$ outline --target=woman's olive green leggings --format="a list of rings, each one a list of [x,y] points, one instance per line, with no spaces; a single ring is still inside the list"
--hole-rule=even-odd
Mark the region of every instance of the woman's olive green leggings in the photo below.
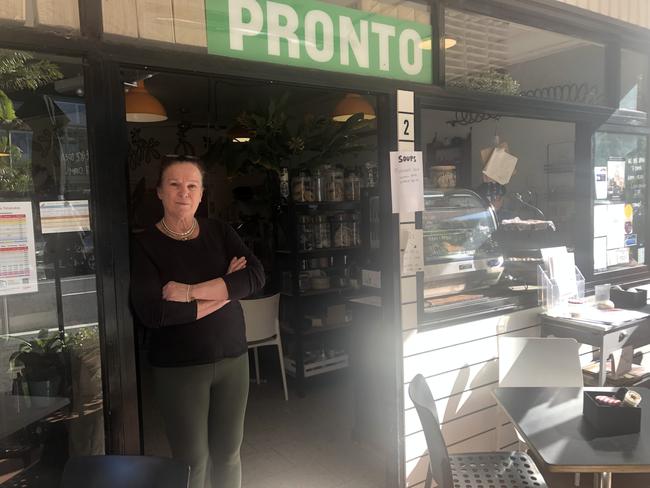
[[[243,437],[244,420],[248,394],[249,380],[248,353],[235,358],[227,358],[213,364],[181,367],[153,367],[156,394],[164,420],[173,457],[190,465],[191,488],[241,488],[241,472],[240,449]]]

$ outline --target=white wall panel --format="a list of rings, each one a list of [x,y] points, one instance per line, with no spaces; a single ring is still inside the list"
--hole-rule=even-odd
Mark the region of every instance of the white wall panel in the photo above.
[[[137,13],[136,0],[102,0],[102,8],[103,26],[105,34],[110,34],[129,37],[138,37],[138,17]]]
[[[446,328],[435,329],[419,332],[417,336],[407,335],[403,336],[404,348],[404,356],[409,356],[454,345],[492,336],[529,327],[539,323],[538,315],[541,309],[535,308],[514,313],[461,324]],[[535,336],[540,334],[531,332],[530,336]]]
[[[35,4],[36,20],[37,24],[46,26],[70,28],[70,29],[79,30],[80,21],[79,20],[79,8],[78,0],[36,0]]]
[[[138,30],[140,38],[157,41],[161,41],[170,43],[174,43],[174,32],[172,4],[171,0],[136,0]]]
[[[498,357],[498,338],[494,335],[487,338],[438,349],[404,358],[403,367],[405,383],[419,373],[427,377],[449,371],[460,369],[470,365],[489,361]],[[539,336],[539,329],[535,327],[516,330],[503,335],[521,337],[530,337]],[[453,327],[449,327],[449,332],[453,334]]]
[[[25,0],[2,0],[0,3],[0,19],[21,22],[25,22]]]
[[[174,26],[175,39],[176,43],[180,44],[205,47],[207,44],[206,33],[205,10],[204,0],[173,0]]]
[[[648,5],[648,0],[556,0],[563,3],[575,6],[596,13],[647,28],[650,28],[650,19]]]

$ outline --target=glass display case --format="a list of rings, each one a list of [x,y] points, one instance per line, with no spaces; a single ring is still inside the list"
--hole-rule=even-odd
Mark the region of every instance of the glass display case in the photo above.
[[[464,189],[436,190],[425,190],[425,209],[422,215],[424,266],[422,285],[423,305],[425,313],[431,309],[462,303],[486,299],[483,295],[464,293],[487,287],[497,283],[503,271],[503,258],[493,238],[497,225],[494,211],[474,192]]]

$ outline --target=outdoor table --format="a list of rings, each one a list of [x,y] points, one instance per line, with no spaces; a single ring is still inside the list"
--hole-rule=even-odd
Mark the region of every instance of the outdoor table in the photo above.
[[[23,396],[4,394],[0,393],[0,440],[37,421],[47,417],[56,411],[66,406],[69,402],[68,398],[56,397],[45,397]]]
[[[510,387],[494,389],[494,396],[530,448],[536,458],[544,462],[550,472],[567,473],[594,473],[598,475],[598,487],[603,488],[611,488],[612,473],[650,473],[650,391],[646,388],[632,388],[643,396],[642,407],[641,429],[639,433],[606,437],[595,437],[592,428],[583,417],[583,390],[616,391],[616,388],[603,388]]]

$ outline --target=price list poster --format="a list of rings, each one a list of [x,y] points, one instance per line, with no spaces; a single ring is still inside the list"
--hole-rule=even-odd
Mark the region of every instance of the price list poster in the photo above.
[[[37,280],[33,220],[31,202],[0,202],[0,296],[33,292],[38,292]]]

